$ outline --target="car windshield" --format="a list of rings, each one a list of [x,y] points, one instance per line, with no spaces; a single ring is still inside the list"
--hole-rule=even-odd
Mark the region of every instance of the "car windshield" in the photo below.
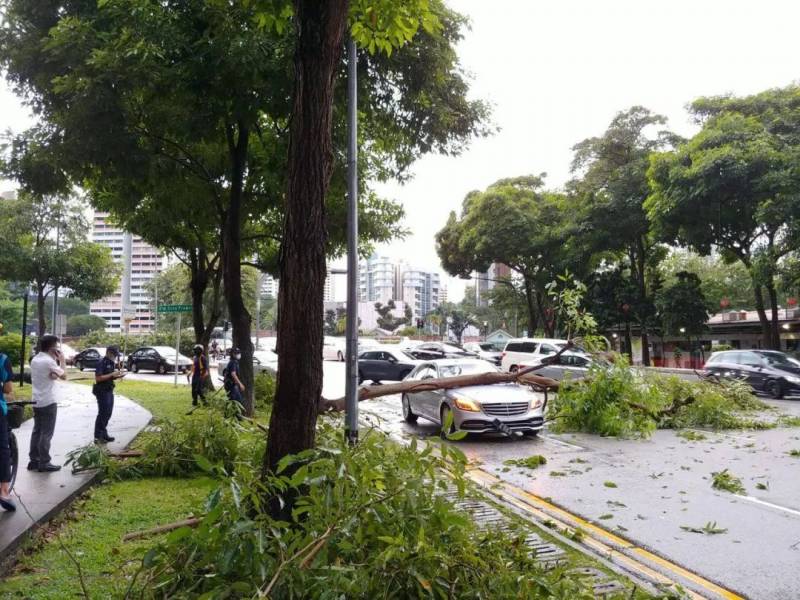
[[[796,367],[797,365],[790,360],[786,355],[779,353],[763,353],[762,355],[767,361],[770,365],[783,366]]]
[[[439,367],[439,376],[443,378],[454,377],[462,375],[470,375],[493,372],[497,372],[497,370],[490,362],[476,362],[478,361],[441,365]]]
[[[483,351],[492,352],[499,351],[498,347],[494,344],[490,343],[482,343],[478,345]]]
[[[442,347],[441,345],[443,351],[449,353],[462,353],[466,352],[462,348],[455,346],[447,344],[442,344]]]
[[[396,357],[405,360],[417,360],[414,356],[407,352],[403,351],[396,351]]]

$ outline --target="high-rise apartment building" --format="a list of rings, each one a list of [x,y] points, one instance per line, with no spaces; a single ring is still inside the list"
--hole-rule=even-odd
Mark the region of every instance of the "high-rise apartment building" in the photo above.
[[[391,299],[396,299],[396,288],[395,284],[396,278],[396,264],[389,257],[374,255],[359,265],[359,302],[387,302]]]
[[[440,275],[436,272],[408,268],[402,272],[403,301],[410,306],[414,318],[423,318],[440,305]]]
[[[151,300],[148,284],[165,267],[165,259],[161,252],[138,237],[124,231],[108,221],[108,213],[95,212],[93,220],[92,241],[110,248],[114,261],[122,266],[123,273],[118,288],[112,295],[90,304],[91,314],[104,318],[107,325],[106,330],[116,332],[124,330],[123,316],[128,312],[132,318],[129,328],[130,333],[150,332],[155,326],[155,316],[152,311]]]
[[[277,279],[272,276],[268,274],[263,274],[262,279],[262,284],[261,291],[263,296],[270,298],[277,299],[278,297],[279,284]]]
[[[511,277],[511,270],[507,265],[499,263],[493,263],[486,272],[476,272],[474,275],[475,302],[477,306],[487,306],[489,302],[488,292],[497,285],[499,280],[505,279]]]

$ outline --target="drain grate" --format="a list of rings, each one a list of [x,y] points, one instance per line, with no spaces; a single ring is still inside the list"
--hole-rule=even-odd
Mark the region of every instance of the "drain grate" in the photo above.
[[[617,581],[609,578],[607,574],[593,567],[577,567],[579,568],[570,569],[568,573],[581,577],[592,579],[592,587],[595,597],[600,598],[605,598],[625,591],[625,587]]]

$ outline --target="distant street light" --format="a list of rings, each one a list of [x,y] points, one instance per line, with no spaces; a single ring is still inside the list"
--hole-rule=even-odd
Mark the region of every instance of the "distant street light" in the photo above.
[[[686,331],[685,327],[681,327],[680,330],[681,333],[685,333]]]

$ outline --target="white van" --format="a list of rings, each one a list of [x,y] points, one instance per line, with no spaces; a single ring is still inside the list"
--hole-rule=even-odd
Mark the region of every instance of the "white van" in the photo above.
[[[508,372],[516,372],[522,363],[529,363],[547,355],[554,354],[567,345],[569,341],[562,339],[534,338],[519,338],[509,340],[506,345],[501,357],[501,370]]]

